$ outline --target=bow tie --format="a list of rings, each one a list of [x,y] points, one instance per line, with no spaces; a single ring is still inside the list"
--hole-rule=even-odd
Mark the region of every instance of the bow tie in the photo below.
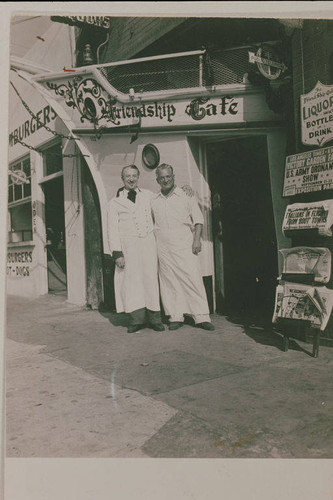
[[[137,193],[136,192],[134,189],[132,189],[128,191],[128,193],[127,198],[134,203],[135,203]]]

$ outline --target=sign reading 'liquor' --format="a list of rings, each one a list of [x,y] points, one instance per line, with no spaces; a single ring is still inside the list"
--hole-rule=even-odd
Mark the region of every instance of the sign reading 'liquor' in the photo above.
[[[314,89],[307,94],[301,95],[301,121],[302,143],[306,145],[314,145],[321,146],[333,139],[333,85],[325,85],[318,81]]]
[[[307,152],[286,157],[284,185],[283,190],[283,196],[287,197],[303,193],[333,189],[333,147],[329,147]]]

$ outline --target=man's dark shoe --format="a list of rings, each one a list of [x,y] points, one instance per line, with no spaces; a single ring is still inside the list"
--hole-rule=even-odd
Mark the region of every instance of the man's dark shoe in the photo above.
[[[165,331],[165,328],[163,324],[161,323],[155,323],[150,325],[153,330],[156,331],[160,332]]]
[[[176,330],[183,326],[183,323],[181,322],[170,322],[169,326],[169,330]]]
[[[208,322],[201,322],[196,324],[196,327],[206,330],[210,331],[214,331],[215,329],[214,325],[212,323]]]
[[[127,331],[129,333],[134,333],[138,331],[142,328],[142,325],[129,325]]]

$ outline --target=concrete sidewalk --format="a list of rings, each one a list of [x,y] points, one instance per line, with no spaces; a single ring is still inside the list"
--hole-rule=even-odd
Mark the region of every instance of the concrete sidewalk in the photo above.
[[[47,295],[36,300],[8,297],[7,308],[6,373],[6,444],[8,457],[124,457],[299,458],[332,458],[333,452],[332,414],[333,349],[321,345],[318,359],[311,357],[312,345],[292,341],[288,352],[282,352],[282,337],[271,329],[237,324],[222,316],[213,316],[216,332],[209,332],[186,326],[174,332],[167,331],[159,333],[146,329],[134,334],[127,334],[125,316],[82,309],[69,304],[63,296]]]

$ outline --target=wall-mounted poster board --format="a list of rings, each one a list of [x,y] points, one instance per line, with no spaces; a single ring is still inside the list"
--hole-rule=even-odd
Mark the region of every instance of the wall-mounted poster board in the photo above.
[[[319,202],[297,203],[287,206],[282,227],[284,234],[291,231],[306,230],[317,229],[320,236],[332,236],[332,232],[331,227],[333,223],[333,200],[324,200]]]
[[[304,193],[320,191],[325,191],[329,189],[333,189],[333,146],[321,149],[293,155],[286,157],[284,182],[283,191],[283,196],[288,197]]]

